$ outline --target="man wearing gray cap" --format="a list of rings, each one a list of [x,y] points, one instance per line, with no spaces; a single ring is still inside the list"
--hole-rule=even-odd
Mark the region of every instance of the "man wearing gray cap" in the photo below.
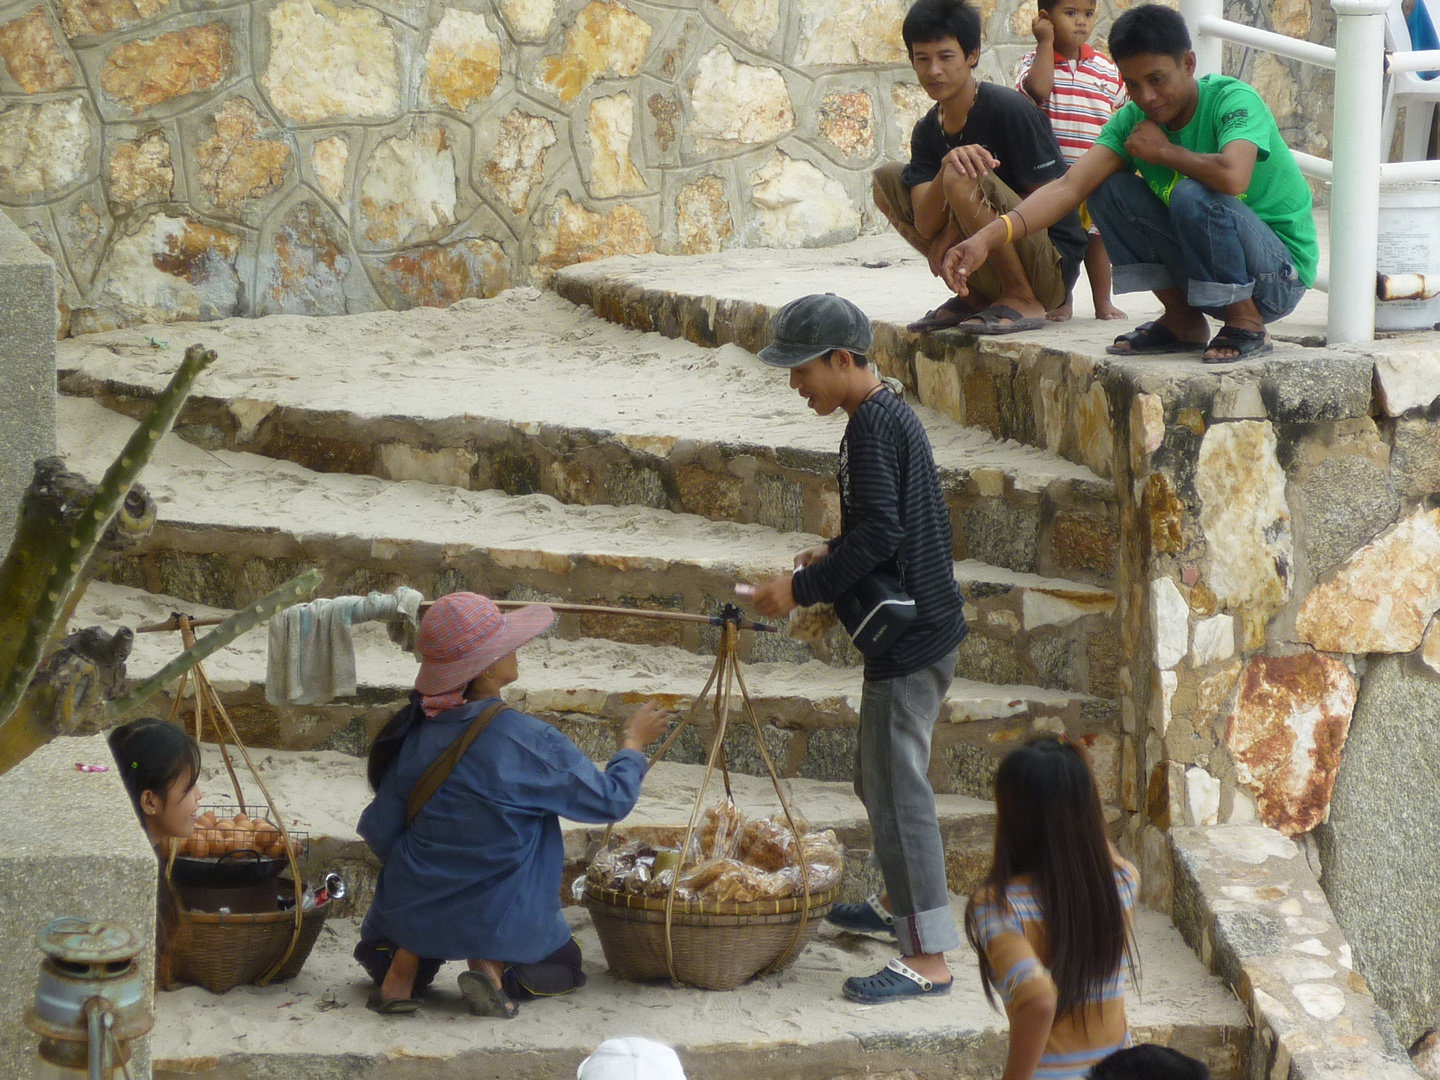
[[[757,587],[753,603],[765,615],[778,619],[798,606],[837,602],[869,578],[895,579],[914,604],[914,618],[882,653],[866,655],[857,741],[855,789],[868,811],[875,853],[886,884],[886,895],[834,906],[828,920],[849,931],[895,936],[904,954],[875,975],[846,979],[844,994],[867,1004],[948,993],[952,979],[942,953],[960,945],[947,889],[944,854],[928,772],[932,731],[955,671],[958,645],[966,633],[962,600],[953,575],[953,543],[949,516],[926,432],[910,406],[867,366],[872,337],[870,321],[854,304],[833,294],[816,294],[787,303],[776,316],[773,341],[758,354],[765,363],[790,370],[790,384],[820,417],[842,408],[850,417],[840,447],[841,532],[836,538],[796,555],[794,573],[775,576]]]

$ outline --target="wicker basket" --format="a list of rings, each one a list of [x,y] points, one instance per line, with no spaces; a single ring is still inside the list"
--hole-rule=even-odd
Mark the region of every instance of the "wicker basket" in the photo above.
[[[839,892],[837,888],[810,895],[807,922],[793,948],[797,924],[805,917],[803,897],[745,903],[676,901],[673,910],[671,937],[676,977],[682,983],[705,989],[730,990],[785,958],[780,968],[792,963],[816,932]],[[637,896],[587,885],[585,899],[612,975],[636,982],[669,977],[665,943],[665,898]]]
[[[182,928],[172,951],[173,976],[179,981],[197,984],[219,995],[239,985],[253,983],[270,971],[289,947],[294,930],[294,911],[239,914],[187,911],[181,915]],[[292,953],[271,981],[289,979],[299,973],[317,939],[330,907],[328,901],[303,914],[301,928]]]

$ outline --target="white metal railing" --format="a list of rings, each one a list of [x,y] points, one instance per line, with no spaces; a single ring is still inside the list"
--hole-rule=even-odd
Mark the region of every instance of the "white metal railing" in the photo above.
[[[1440,50],[1385,54],[1385,15],[1398,0],[1330,0],[1338,21],[1334,49],[1223,19],[1223,0],[1179,0],[1197,56],[1197,75],[1221,72],[1223,45],[1226,41],[1335,70],[1332,161],[1294,151],[1302,173],[1331,183],[1330,242],[1330,271],[1317,276],[1316,287],[1328,289],[1327,339],[1331,344],[1373,340],[1376,296],[1404,294],[1406,287],[1388,288],[1385,281],[1376,282],[1380,187],[1419,181],[1440,181],[1440,161],[1385,162],[1389,148],[1381,145],[1385,74],[1440,69]]]

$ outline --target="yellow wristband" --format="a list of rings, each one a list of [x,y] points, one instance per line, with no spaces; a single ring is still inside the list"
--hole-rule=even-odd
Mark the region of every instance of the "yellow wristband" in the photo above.
[[[1008,245],[1013,241],[1014,235],[1014,228],[1013,223],[1008,214],[1001,216],[1000,220],[1004,222],[1006,230],[1006,236],[1002,244]]]

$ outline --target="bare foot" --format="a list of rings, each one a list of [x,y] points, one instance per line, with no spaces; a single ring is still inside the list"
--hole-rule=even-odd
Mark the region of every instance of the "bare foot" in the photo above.
[[[1067,321],[1073,316],[1073,298],[1067,296],[1065,302],[1045,314],[1048,321],[1057,323]]]
[[[1103,321],[1127,319],[1128,315],[1123,311],[1115,307],[1113,303],[1108,300],[1101,301],[1097,300],[1095,304],[1095,317],[1097,321]]]

